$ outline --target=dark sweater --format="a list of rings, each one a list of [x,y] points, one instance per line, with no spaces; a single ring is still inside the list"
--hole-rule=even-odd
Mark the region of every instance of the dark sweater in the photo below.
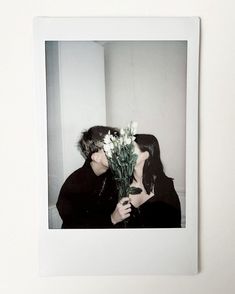
[[[115,208],[117,203],[117,195],[116,186],[110,171],[108,171],[100,176],[96,176],[87,160],[82,167],[74,172],[67,178],[60,191],[57,203],[57,208],[63,221],[62,228],[112,228],[111,215]]]
[[[132,210],[131,215],[126,224],[126,228],[174,228],[181,227],[181,213],[180,202],[177,194],[174,187],[173,181],[169,178],[166,178],[159,183],[155,185],[154,191],[155,195],[150,198],[145,202],[137,208],[132,205]]]

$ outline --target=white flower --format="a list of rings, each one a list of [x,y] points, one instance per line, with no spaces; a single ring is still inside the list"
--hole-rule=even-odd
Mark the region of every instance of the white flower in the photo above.
[[[124,135],[125,133],[124,129],[122,127],[120,130],[120,135]]]
[[[131,126],[130,124],[131,130],[131,132],[134,136],[137,132],[138,123],[136,122],[131,122]]]
[[[109,146],[111,150],[114,149],[114,144],[111,142],[110,141]]]
[[[111,151],[110,151],[106,153],[107,157],[111,158],[112,156],[112,155]]]
[[[136,138],[135,136],[132,136],[131,139],[132,142],[134,142]]]
[[[132,140],[131,142],[131,138],[128,138],[126,141],[126,142],[127,145],[131,144]]]
[[[105,152],[109,152],[111,149],[109,144],[104,144],[104,146],[103,147]]]
[[[111,141],[110,139],[110,135],[108,133],[104,138],[104,142],[105,144],[109,144]]]
[[[124,144],[127,145],[131,144],[131,138],[126,135],[124,137]]]
[[[121,137],[119,139],[119,145],[118,143],[119,146],[123,144],[124,143],[124,139],[125,138]]]
[[[105,152],[106,156],[111,158],[112,156],[112,152],[109,144],[104,144],[103,148]]]

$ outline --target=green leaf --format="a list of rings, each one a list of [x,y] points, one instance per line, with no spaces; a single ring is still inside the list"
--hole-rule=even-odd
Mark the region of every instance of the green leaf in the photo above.
[[[134,187],[130,187],[129,192],[129,194],[136,195],[136,194],[140,194],[142,191],[142,189],[140,188]]]

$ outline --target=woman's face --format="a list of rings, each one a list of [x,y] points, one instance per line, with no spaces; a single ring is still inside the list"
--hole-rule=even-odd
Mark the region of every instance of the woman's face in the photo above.
[[[143,152],[140,150],[138,145],[135,141],[134,143],[134,147],[135,153],[136,153],[138,157],[137,156],[136,166],[138,166],[140,164],[145,162],[145,161],[148,157],[148,153],[147,151]]]

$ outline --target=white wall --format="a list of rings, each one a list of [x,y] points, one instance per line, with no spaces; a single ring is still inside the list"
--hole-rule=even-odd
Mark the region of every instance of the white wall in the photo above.
[[[138,122],[138,132],[154,134],[158,138],[161,151],[161,156],[165,169],[167,175],[174,178],[176,187],[182,191],[185,189],[185,131],[186,97],[186,77],[187,55],[187,43],[184,41],[160,42],[134,42],[108,42],[104,44],[105,52],[106,101],[107,103],[107,124],[113,126],[125,127],[131,120]]]
[[[61,113],[61,106],[59,78],[59,65],[58,46],[58,42],[46,42],[46,61],[47,97],[47,127],[48,134],[47,138],[48,142],[48,178],[49,182],[48,191],[48,200],[49,206],[55,204],[62,184],[64,180],[63,160],[62,143],[62,136]]]
[[[49,205],[51,206],[55,204],[57,200],[61,186],[67,177],[75,170],[83,165],[84,160],[77,148],[77,143],[82,131],[97,124],[106,125],[105,87],[104,84],[104,56],[103,47],[93,42],[64,42],[47,42],[47,73],[48,89],[47,93],[48,109],[48,140],[49,170]]]
[[[2,2],[0,14],[1,46],[0,65],[0,93],[1,105],[0,109],[1,153],[1,197],[0,220],[1,240],[0,261],[0,291],[5,294],[20,293],[51,294],[78,293],[89,294],[93,293],[116,294],[122,291],[126,293],[191,294],[233,294],[235,289],[235,262],[234,209],[235,205],[234,188],[235,160],[234,156],[235,144],[234,132],[235,92],[235,46],[234,31],[235,23],[234,12],[235,6],[234,1],[188,0],[173,1],[165,0],[127,0],[122,2],[114,0],[86,1],[77,0],[59,1],[42,0],[16,1]],[[33,82],[33,49],[32,18],[38,15],[63,16],[84,16],[91,15],[102,16],[106,15],[185,16],[199,15],[202,19],[200,98],[200,209],[199,215],[200,225],[199,235],[200,273],[194,276],[158,276],[64,277],[44,278],[38,276],[38,175],[35,117],[35,104]]]
[[[106,119],[105,93],[104,78],[104,58],[103,47],[93,42],[68,42],[59,42],[59,55],[61,98],[61,109],[63,148],[64,174],[65,179],[73,171],[81,166],[84,160],[77,150],[77,142],[82,131],[87,129],[95,125],[106,125]]]

